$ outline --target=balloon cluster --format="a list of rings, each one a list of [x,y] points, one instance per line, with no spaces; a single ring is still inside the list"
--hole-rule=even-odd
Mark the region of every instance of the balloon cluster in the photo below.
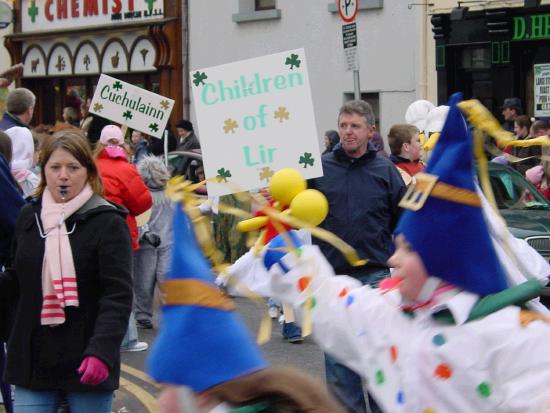
[[[302,175],[297,171],[291,168],[284,168],[275,173],[272,177],[269,186],[269,190],[272,200],[256,213],[255,217],[241,221],[237,226],[238,231],[247,232],[261,229],[260,241],[261,245],[265,245],[279,233],[294,227],[301,227],[305,228],[318,226],[328,215],[328,201],[322,193],[314,189],[307,189],[306,182]]]

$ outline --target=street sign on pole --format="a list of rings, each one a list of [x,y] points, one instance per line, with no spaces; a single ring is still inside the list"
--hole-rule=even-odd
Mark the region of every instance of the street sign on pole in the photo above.
[[[342,26],[343,44],[346,68],[346,71],[353,71],[354,79],[354,96],[356,100],[360,100],[361,96],[360,85],[359,66],[357,54],[357,30],[355,21],[358,11],[358,6],[359,0],[337,0],[338,13],[343,22]]]
[[[338,0],[337,3],[338,8],[338,12],[340,17],[344,23],[351,23],[355,20],[358,10],[358,0]]]
[[[343,45],[344,52],[345,58],[346,70],[351,71],[358,70],[357,47],[357,38],[356,23],[355,22],[351,23],[342,25]]]

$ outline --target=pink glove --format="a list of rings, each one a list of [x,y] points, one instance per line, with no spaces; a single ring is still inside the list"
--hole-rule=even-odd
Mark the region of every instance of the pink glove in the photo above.
[[[102,361],[96,357],[92,356],[85,357],[77,371],[81,376],[80,381],[82,384],[93,385],[97,385],[103,382],[108,378],[109,372],[107,365]]]
[[[542,166],[541,165],[537,165],[527,170],[525,173],[527,180],[534,185],[536,185],[540,183],[544,174],[544,170]]]

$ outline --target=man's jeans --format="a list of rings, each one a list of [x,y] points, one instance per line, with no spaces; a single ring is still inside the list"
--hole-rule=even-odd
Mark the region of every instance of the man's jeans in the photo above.
[[[350,413],[363,413],[367,412],[361,377],[353,371],[341,364],[335,359],[327,354],[325,354],[325,370],[327,386],[331,392],[336,398],[346,409]],[[369,285],[373,287],[377,287],[379,282],[390,275],[389,269],[379,269],[363,275],[352,275],[364,285]],[[382,413],[382,411],[369,395],[369,404],[371,413]]]

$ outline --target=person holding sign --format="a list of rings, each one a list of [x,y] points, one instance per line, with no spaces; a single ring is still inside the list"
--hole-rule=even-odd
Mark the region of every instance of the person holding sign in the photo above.
[[[392,233],[398,218],[398,204],[405,192],[405,185],[399,173],[391,162],[386,158],[378,156],[369,142],[375,132],[375,120],[373,110],[366,101],[349,101],[342,106],[338,118],[338,125],[340,140],[332,152],[322,156],[324,176],[310,181],[310,186],[321,191],[328,198],[331,213],[320,226],[338,236],[353,247],[361,257],[370,260],[364,267],[352,267],[341,253],[331,245],[316,239],[313,239],[337,273],[350,275],[362,283],[377,286],[378,282],[390,274],[386,263],[392,251]],[[326,355],[326,374],[329,387],[350,412],[366,412],[361,379],[357,374],[339,363],[333,357]],[[380,412],[373,401],[370,408],[374,412]]]

